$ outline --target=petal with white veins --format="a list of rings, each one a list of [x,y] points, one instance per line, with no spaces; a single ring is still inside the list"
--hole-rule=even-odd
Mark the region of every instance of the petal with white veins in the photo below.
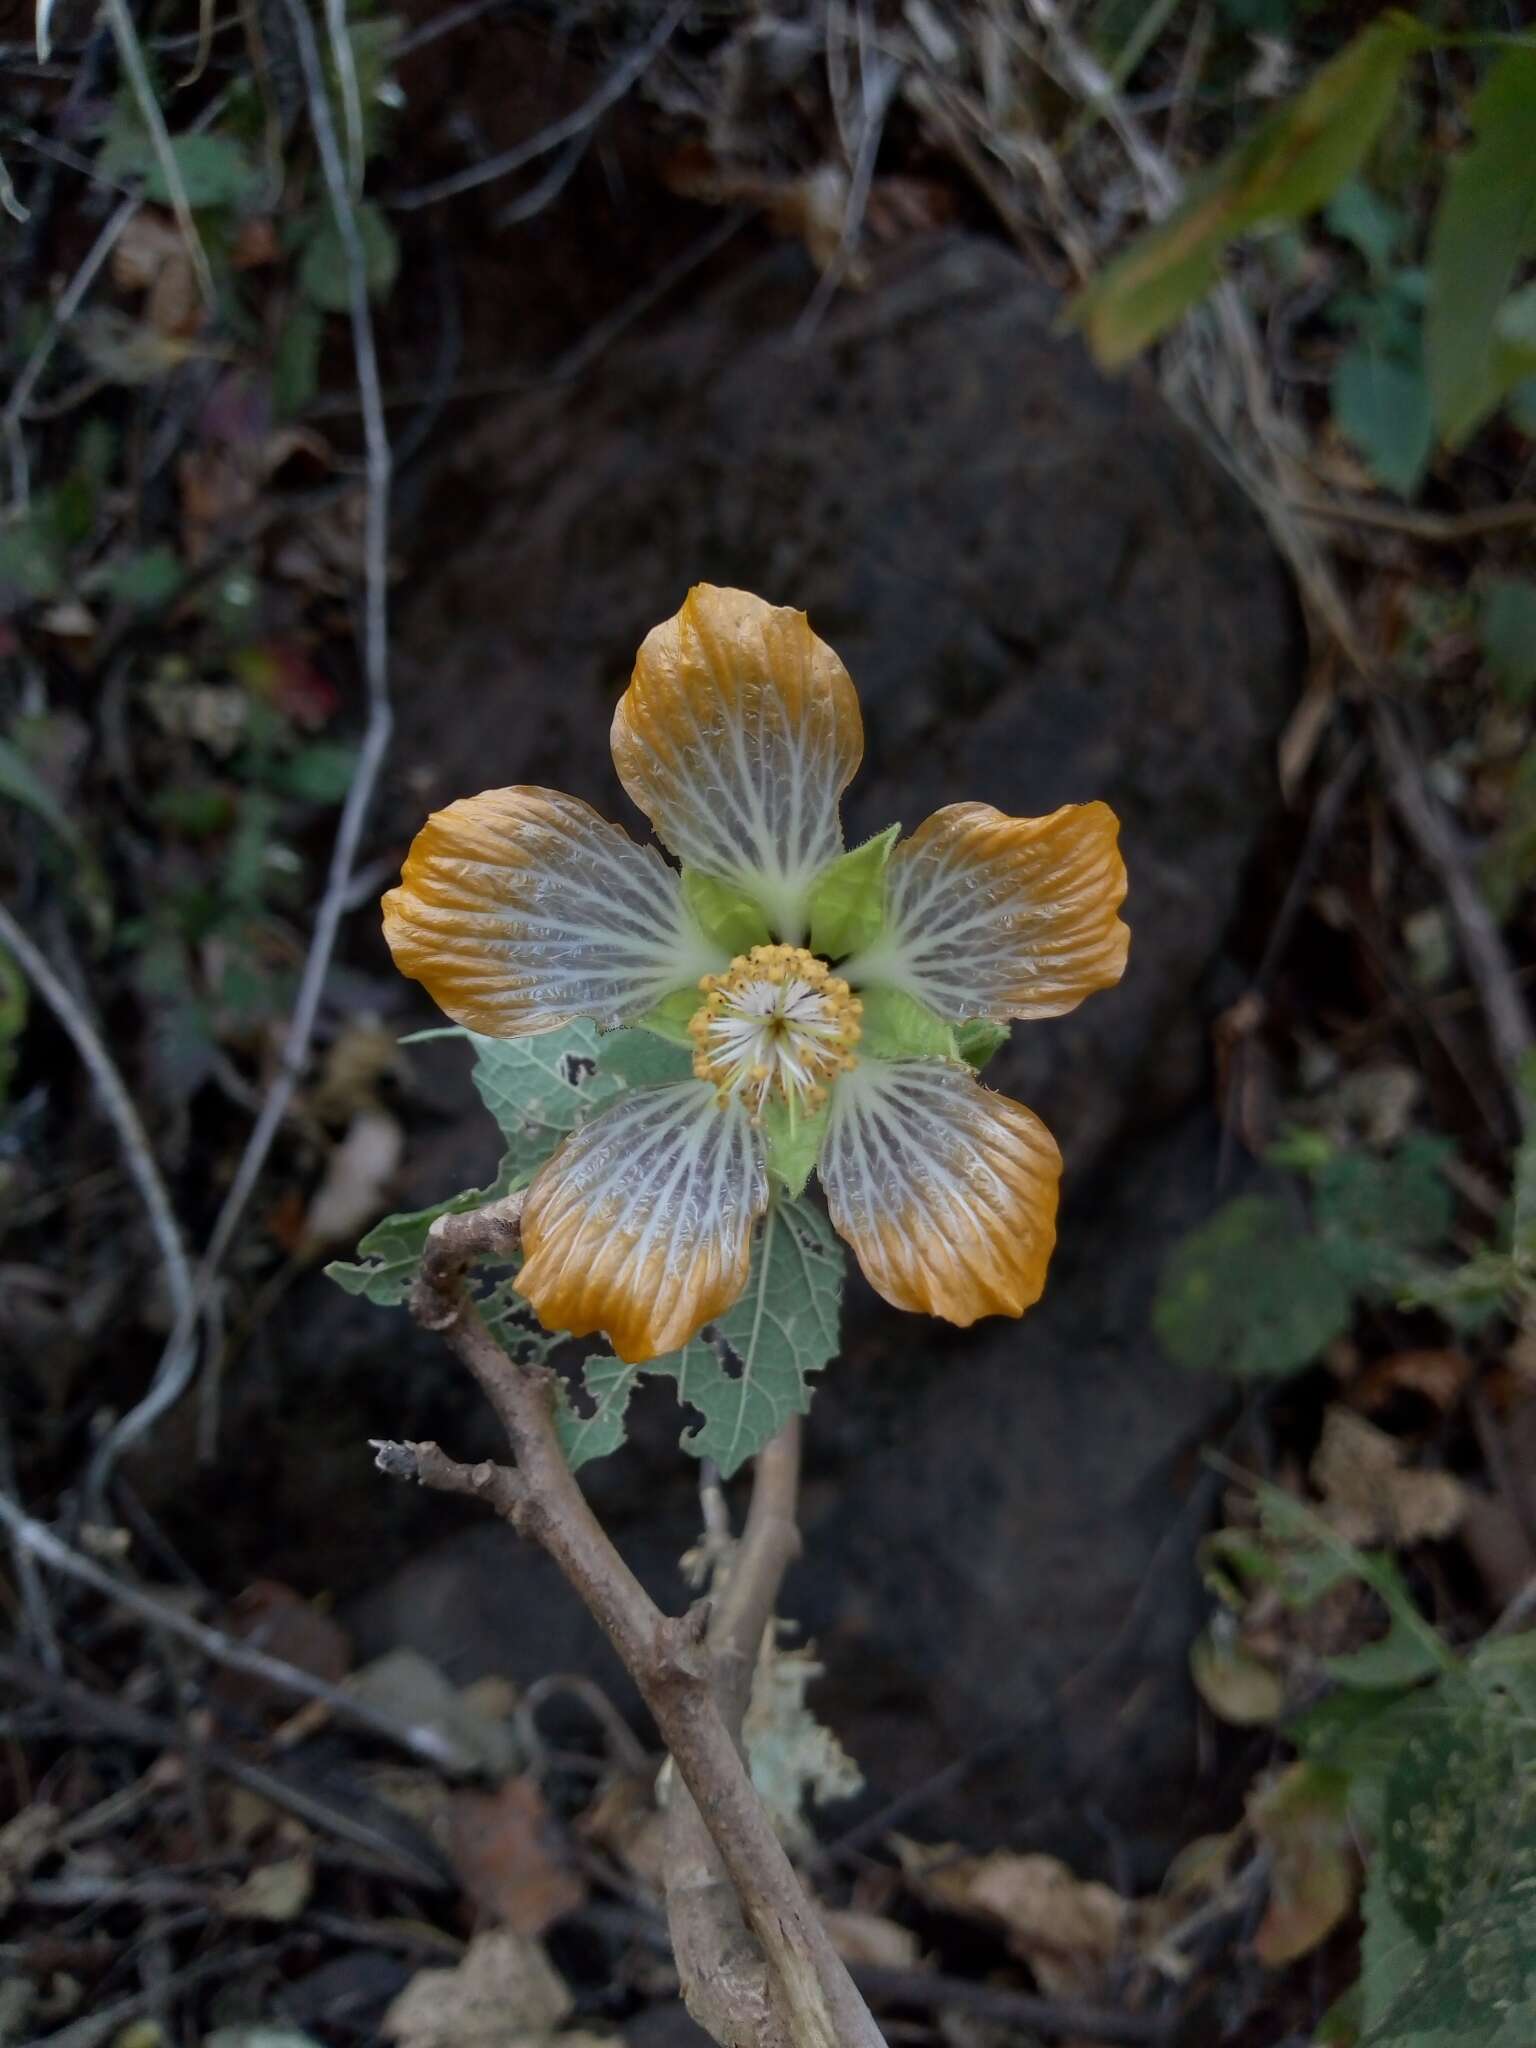
[[[804,614],[736,590],[697,585],[677,614],[647,635],[612,726],[612,752],[622,783],[665,843],[686,865],[745,891],[760,904],[780,939],[797,944],[804,938],[809,890],[818,873],[843,850],[838,803],[863,754],[863,733],[856,693],[842,661],[811,630]]]
[[[383,898],[385,935],[400,971],[422,982],[446,1014],[485,1036],[512,1037],[541,1032],[583,1016],[609,1027],[637,1019],[668,995],[725,964],[721,950],[704,941],[684,903],[678,876],[654,849],[642,847],[580,800],[542,788],[518,786],[465,798],[432,815],[411,846],[399,885]]]
[[[940,1316],[963,1327],[988,1314],[1019,1315],[1040,1298],[1053,1246],[1061,1159],[1053,1137],[1030,1111],[977,1083],[967,1071],[945,1062],[866,1060],[834,1086],[829,1126],[817,1167],[835,1229],[849,1242],[867,1279],[882,1297],[899,1308]]]
[[[719,1108],[711,1085],[690,1081],[634,1093],[593,1118],[566,1141],[533,1179],[521,1221],[524,1262],[515,1283],[547,1327],[580,1336],[602,1331],[625,1363],[641,1363],[677,1349],[737,1300],[748,1280],[753,1224],[768,1204],[768,1180],[760,1140],[740,1104]]]
[[[939,810],[892,852],[887,872],[887,921],[884,933],[866,952],[840,969],[856,986],[893,985],[948,1018],[1040,1019],[1067,1013],[1093,991],[1116,985],[1124,971],[1130,935],[1118,912],[1127,888],[1115,814],[1105,803],[1066,806],[1042,819],[1013,818],[983,803],[961,803]]]

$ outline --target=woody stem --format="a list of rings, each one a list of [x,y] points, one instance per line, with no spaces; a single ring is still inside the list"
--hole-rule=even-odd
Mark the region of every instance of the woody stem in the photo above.
[[[381,1468],[443,1491],[478,1497],[550,1554],[612,1643],[648,1707],[727,1879],[752,1947],[761,1960],[762,1999],[727,1999],[703,2021],[724,2048],[886,2048],[882,2036],[807,1896],[751,1783],[736,1740],[755,1657],[793,1542],[797,1441],[789,1436],[768,1451],[761,1510],[755,1498],[733,1583],[726,1586],[716,1621],[703,1603],[681,1616],[667,1616],[651,1601],[600,1527],[559,1446],[554,1426],[555,1378],[547,1368],[518,1366],[487,1328],[463,1286],[467,1267],[476,1256],[511,1254],[518,1242],[522,1195],[514,1195],[477,1211],[440,1217],[433,1223],[411,1305],[418,1323],[439,1333],[475,1377],[505,1432],[516,1463],[462,1466],[432,1444],[382,1446]]]

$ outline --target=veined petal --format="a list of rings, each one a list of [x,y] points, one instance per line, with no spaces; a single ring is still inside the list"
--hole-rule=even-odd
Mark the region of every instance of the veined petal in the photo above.
[[[1061,1157],[1051,1134],[1029,1110],[979,1084],[962,1068],[942,1062],[865,1060],[834,1087],[829,1128],[818,1165],[833,1225],[850,1244],[869,1283],[894,1306],[942,1317],[963,1327],[988,1314],[1019,1315],[1040,1298],[1054,1241]]]
[[[383,898],[385,935],[400,971],[422,982],[446,1014],[483,1035],[512,1037],[545,1031],[581,1016],[608,1026],[635,1020],[673,991],[726,964],[720,950],[706,942],[683,903],[679,877],[653,848],[643,848],[577,798],[521,785],[459,800],[431,816],[411,846],[399,885]]]
[[[1106,803],[1063,807],[1040,819],[1013,818],[983,803],[961,803],[939,810],[893,851],[887,870],[887,929],[868,951],[841,969],[857,987],[883,983],[903,990],[946,1017],[1045,1018],[1068,1013],[1091,992],[1117,984],[1124,970],[1130,934],[1117,914],[1126,892],[1125,867],[1117,846],[1118,820]]]
[[[531,1185],[521,1221],[524,1262],[515,1283],[547,1327],[580,1336],[601,1330],[625,1363],[643,1362],[679,1348],[736,1300],[748,1281],[752,1227],[768,1202],[768,1178],[759,1140],[740,1104],[720,1108],[710,1084],[689,1081],[631,1094],[578,1129],[541,1169]]]
[[[805,936],[807,895],[818,872],[843,849],[837,802],[863,756],[862,724],[854,686],[839,658],[811,630],[804,614],[739,591],[698,584],[678,613],[647,635],[611,728],[613,758],[622,783],[667,846],[688,866],[744,889],[760,903],[781,940],[799,944]]]

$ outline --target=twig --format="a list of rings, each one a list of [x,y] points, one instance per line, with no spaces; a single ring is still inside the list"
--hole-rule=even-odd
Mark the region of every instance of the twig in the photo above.
[[[351,201],[314,32],[301,0],[284,0],[293,26],[326,189],[336,218],[348,276],[352,335],[367,451],[362,660],[368,712],[357,765],[341,812],[324,889],[279,1062],[196,1271],[192,1300],[175,1324],[146,1395],[108,1433],[94,1455],[86,1477],[87,1502],[101,1502],[115,1461],[181,1398],[195,1370],[197,1325],[306,1064],[363,829],[393,726],[388,669],[388,528],[392,466],[369,306],[366,258]]]
[[[489,1399],[516,1456],[516,1467],[459,1465],[430,1444],[386,1448],[386,1469],[398,1472],[411,1461],[422,1484],[486,1500],[521,1534],[539,1543],[563,1572],[612,1643],[640,1692],[723,1861],[753,1938],[767,1959],[772,1993],[771,2013],[747,2016],[748,2031],[727,2038],[758,2048],[881,2048],[882,2038],[792,1867],[756,1794],[716,1697],[719,1677],[706,1608],[670,1618],[658,1610],[605,1536],[565,1460],[552,1425],[555,1376],[546,1368],[517,1366],[492,1335],[464,1291],[464,1274],[475,1257],[515,1249],[523,1197],[514,1194],[481,1210],[437,1218],[430,1231],[411,1308],[419,1324],[442,1335]],[[760,1589],[767,1575],[752,1574]]]
[[[881,2004],[907,2005],[928,2011],[958,2010],[1049,2034],[1117,2044],[1155,2044],[1171,2038],[1173,2016],[1148,2015],[1054,1999],[922,1971],[855,1966],[855,1981]]]
[[[1411,508],[1398,508],[1361,498],[1343,498],[1326,501],[1308,497],[1294,497],[1289,500],[1292,509],[1303,518],[1326,522],[1353,524],[1389,531],[1406,533],[1433,542],[1451,542],[1536,525],[1536,503],[1522,502],[1473,509],[1457,514],[1442,514]]]
[[[673,0],[647,37],[580,106],[512,148],[482,162],[391,198],[389,205],[396,211],[416,210],[505,176],[572,140],[586,130],[630,90],[670,40],[688,9],[689,0]]]
[[[203,301],[211,308],[217,303],[211,268],[193,214],[182,172],[146,66],[137,31],[125,0],[103,0],[103,7],[140,113],[146,127]]]
[[[1467,967],[1480,996],[1493,1051],[1520,1126],[1528,1120],[1521,1072],[1536,1039],[1499,928],[1475,880],[1470,861],[1453,821],[1430,791],[1393,707],[1378,696],[1371,703],[1372,734],[1386,775],[1388,792],[1403,826],[1438,877]]]
[[[0,941],[14,956],[73,1043],[96,1088],[121,1145],[127,1167],[144,1205],[166,1277],[173,1310],[178,1318],[189,1310],[194,1293],[191,1272],[172,1204],[145,1130],[118,1070],[88,1015],[39,949],[4,906],[0,904]]]
[[[394,1865],[393,1873],[413,1883],[440,1889],[447,1883],[443,1868],[394,1838],[270,1768],[255,1764],[216,1743],[196,1744],[195,1755],[205,1765],[375,1859]],[[194,1752],[175,1722],[101,1695],[71,1679],[46,1673],[0,1650],[0,1679],[46,1699],[133,1744],[186,1755]]]
[[[5,1494],[0,1492],[0,1517],[15,1543],[44,1564],[106,1596],[119,1607],[192,1644],[213,1661],[258,1678],[289,1695],[326,1704],[338,1716],[372,1732],[441,1771],[454,1772],[462,1767],[457,1750],[429,1725],[405,1724],[326,1681],[195,1620],[178,1608],[117,1577],[24,1512]]]

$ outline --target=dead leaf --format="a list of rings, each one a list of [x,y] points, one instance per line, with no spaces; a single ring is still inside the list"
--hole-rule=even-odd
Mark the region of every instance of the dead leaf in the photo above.
[[[512,1730],[504,1721],[475,1712],[433,1663],[412,1649],[401,1647],[361,1668],[344,1681],[344,1690],[437,1742],[440,1767],[461,1776],[481,1770],[499,1779],[517,1768],[517,1744]]]
[[[1465,1490],[1453,1474],[1403,1469],[1407,1446],[1348,1408],[1334,1403],[1325,1412],[1322,1437],[1310,1469],[1311,1481],[1324,1500],[1330,1520],[1346,1539],[1362,1546],[1385,1541],[1400,1544],[1443,1539],[1455,1531],[1465,1507]]]
[[[53,1849],[63,1817],[59,1807],[45,1802],[35,1802],[22,1809],[0,1829],[0,1913],[6,1911],[14,1897],[17,1883],[29,1876],[37,1864]]]
[[[258,1649],[329,1684],[338,1685],[352,1667],[353,1655],[350,1637],[329,1614],[291,1587],[277,1581],[258,1578],[241,1591],[232,1602],[226,1624],[227,1632],[250,1648]],[[249,1704],[255,1701],[287,1703],[289,1696],[257,1676],[225,1669],[214,1686],[217,1698]]]
[[[529,1776],[508,1779],[491,1794],[463,1791],[452,1794],[446,1806],[445,1850],[467,1893],[484,1914],[519,1933],[538,1934],[585,1902],[587,1885],[563,1856],[559,1834],[536,1782]]]
[[[1284,1708],[1287,1688],[1281,1673],[1241,1644],[1207,1629],[1192,1643],[1189,1655],[1191,1677],[1201,1697],[1219,1719],[1235,1726],[1265,1726],[1276,1721]]]
[[[822,1918],[838,1954],[849,1967],[871,1967],[910,1970],[926,1967],[919,1939],[913,1931],[882,1915],[850,1909],[824,1909]]]
[[[666,1818],[656,1805],[654,1782],[626,1775],[611,1778],[575,1824],[578,1835],[605,1851],[660,1896],[664,1886]]]
[[[300,1240],[299,1255],[316,1255],[333,1246],[350,1246],[388,1208],[387,1189],[400,1164],[404,1146],[404,1132],[397,1118],[381,1108],[362,1109],[355,1114],[342,1140],[333,1148],[321,1181],[310,1200]]]
[[[981,1858],[956,1854],[952,1846],[927,1848],[898,1836],[892,1838],[909,1883],[918,1894],[942,1909],[1001,1927],[1010,1949],[1030,1966],[1043,1990],[1054,1996],[1092,1996],[1101,1988],[1107,1968],[1131,1930],[1131,1904],[1106,1885],[1077,1879],[1067,1865],[1048,1855],[996,1852]]]
[[[420,1970],[389,2007],[380,2026],[383,2036],[405,2048],[529,2048],[558,2027],[571,2013],[575,2002],[538,1941],[506,1928],[474,1937],[457,1968]]]
[[[1420,1395],[1442,1413],[1448,1412],[1460,1396],[1473,1370],[1471,1360],[1461,1351],[1450,1349],[1424,1349],[1396,1352],[1373,1362],[1351,1387],[1350,1404],[1368,1414],[1381,1410],[1401,1391]]]
[[[1248,1799],[1248,1817],[1271,1862],[1270,1902],[1252,1943],[1257,1957],[1266,1967],[1277,1968],[1314,1950],[1351,1911],[1358,1883],[1358,1867],[1352,1851],[1347,1811],[1347,1781],[1340,1775],[1307,1763],[1295,1763]]]
[[[222,1910],[231,1918],[280,1923],[295,1919],[309,1901],[314,1885],[313,1857],[305,1851],[256,1867],[236,1889],[221,1900]]]

